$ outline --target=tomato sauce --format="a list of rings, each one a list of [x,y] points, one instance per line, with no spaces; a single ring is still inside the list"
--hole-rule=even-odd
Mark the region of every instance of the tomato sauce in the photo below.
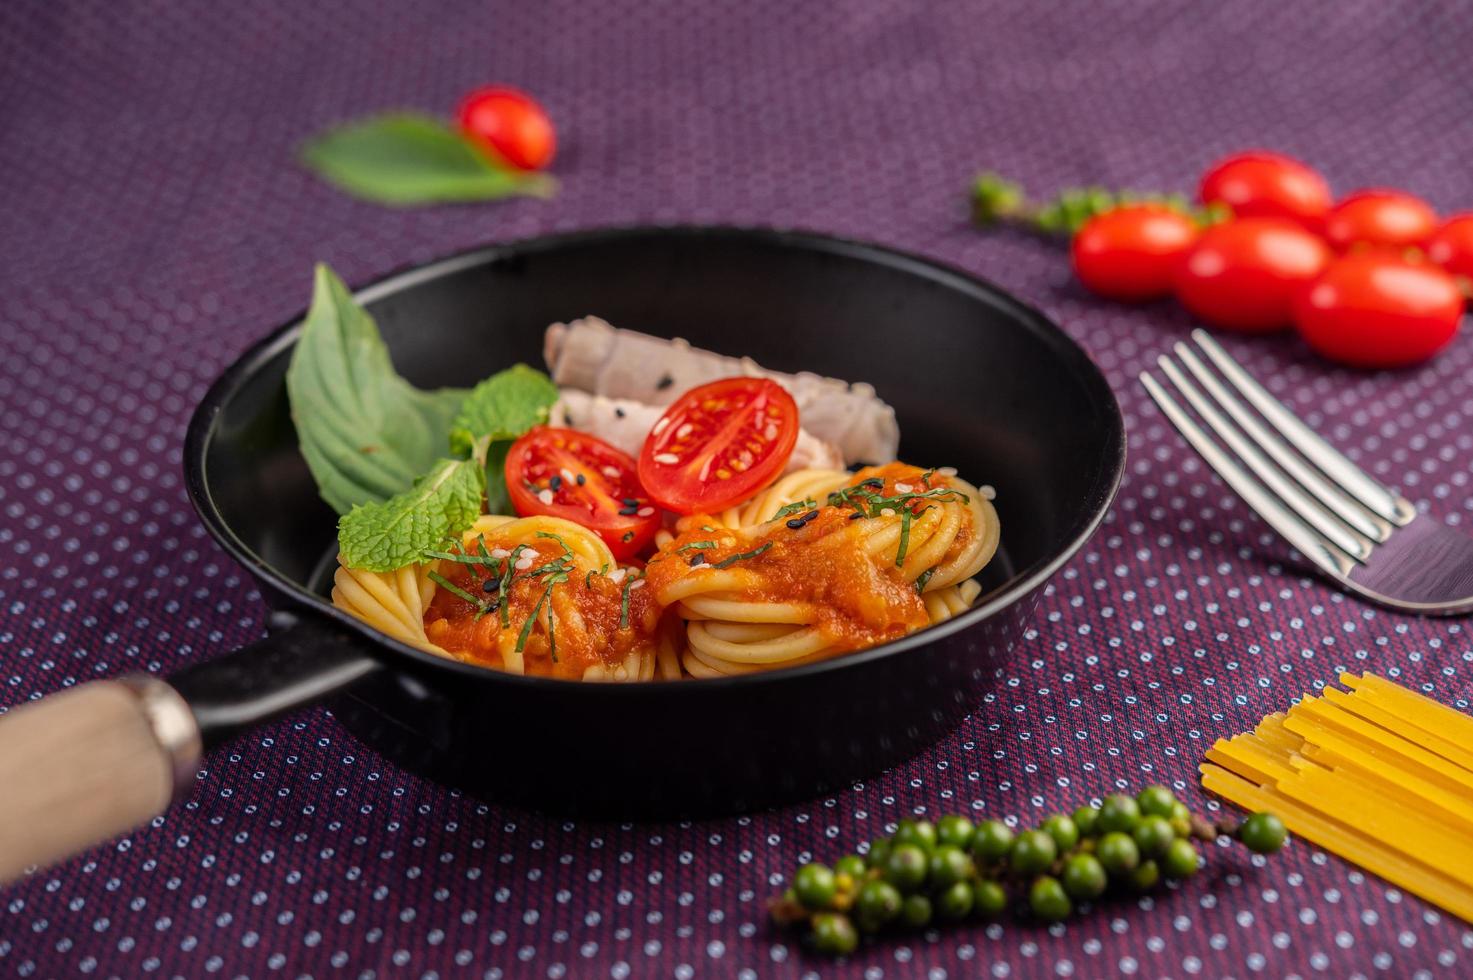
[[[652,591],[657,595],[691,575],[710,574],[704,569],[726,565],[749,573],[752,583],[737,595],[747,602],[804,603],[812,606],[814,625],[830,640],[832,653],[861,649],[887,642],[929,625],[925,604],[912,581],[908,581],[894,562],[894,550],[871,556],[863,546],[863,536],[853,507],[820,504],[810,511],[797,511],[784,520],[773,521],[754,537],[739,536],[712,520],[695,517],[686,522],[687,529],[652,557],[646,570]],[[856,473],[855,483],[873,478],[884,482],[866,488],[883,497],[944,487],[944,480],[914,466],[892,464]],[[950,550],[958,550],[974,531],[966,527]],[[912,510],[921,510],[928,501],[913,501]]]
[[[632,651],[653,651],[660,610],[648,585],[633,571],[618,568],[605,575],[574,560],[566,581],[549,583],[551,575],[536,572],[564,555],[556,542],[540,540],[519,553],[534,559],[528,568],[521,570],[505,595],[500,589],[485,590],[486,580],[497,581],[486,568],[443,561],[440,574],[467,593],[498,603],[495,609],[478,616],[478,607],[444,588],[438,588],[424,619],[428,640],[467,660],[503,669],[516,655],[515,649],[530,615],[542,603],[520,653],[526,674],[580,680],[588,668],[600,664],[611,669],[624,663]],[[628,587],[627,620],[623,609],[626,583]],[[549,607],[552,615],[552,633],[549,637]]]

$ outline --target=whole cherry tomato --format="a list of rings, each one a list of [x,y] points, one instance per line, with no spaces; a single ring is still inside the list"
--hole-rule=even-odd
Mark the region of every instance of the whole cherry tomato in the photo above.
[[[1073,268],[1080,281],[1090,290],[1107,298],[1128,302],[1156,299],[1171,294],[1175,267],[1198,237],[1199,229],[1188,216],[1161,205],[1142,204],[1119,207],[1092,218],[1075,235],[1070,246]]]
[[[1453,216],[1444,221],[1426,244],[1427,257],[1452,274],[1473,280],[1473,212]]]
[[[1295,325],[1308,344],[1321,355],[1344,364],[1362,367],[1400,367],[1423,361],[1444,347],[1456,333],[1464,308],[1463,297],[1453,277],[1432,263],[1413,261],[1386,251],[1369,250],[1340,257],[1331,263],[1320,278],[1296,298]]]
[[[1432,208],[1419,198],[1399,191],[1374,189],[1355,192],[1337,203],[1326,219],[1325,232],[1327,238],[1337,250],[1344,250],[1356,244],[1382,245],[1396,247],[1421,246],[1437,229],[1437,217]]]
[[[1219,203],[1228,206],[1236,217],[1279,217],[1295,221],[1316,232],[1321,230],[1332,201],[1328,184],[1319,173],[1298,160],[1268,151],[1252,151],[1226,157],[1215,164],[1203,175],[1199,191],[1200,199],[1207,204]]]
[[[524,92],[506,86],[490,86],[473,90],[462,100],[457,113],[458,124],[464,133],[513,167],[524,170],[544,169],[551,161],[555,152],[555,135],[551,121],[541,105]]]
[[[1323,271],[1332,255],[1322,240],[1297,224],[1283,219],[1246,217],[1207,228],[1176,269],[1175,294],[1188,310],[1210,324],[1234,330],[1257,333],[1279,330],[1291,325],[1294,295]]]

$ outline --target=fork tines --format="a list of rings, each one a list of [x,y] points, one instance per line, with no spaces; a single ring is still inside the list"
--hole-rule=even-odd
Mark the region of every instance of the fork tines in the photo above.
[[[1211,467],[1261,517],[1311,561],[1329,573],[1342,578],[1368,559],[1373,548],[1417,514],[1411,503],[1381,485],[1316,434],[1264,388],[1205,331],[1197,329],[1191,335],[1201,353],[1182,341],[1174,345],[1175,358],[1162,354],[1157,362],[1166,380],[1194,411],[1201,425],[1153,375],[1143,371],[1140,380],[1166,416]]]

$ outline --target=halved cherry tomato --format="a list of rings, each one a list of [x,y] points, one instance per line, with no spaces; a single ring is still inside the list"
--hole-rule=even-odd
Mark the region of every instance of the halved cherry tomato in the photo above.
[[[1104,297],[1125,302],[1146,301],[1171,294],[1174,271],[1182,256],[1194,243],[1199,233],[1197,225],[1186,215],[1161,205],[1141,204],[1118,207],[1092,218],[1075,234],[1070,248],[1075,274],[1088,289]]]
[[[1200,199],[1206,204],[1219,203],[1228,206],[1236,217],[1278,217],[1296,221],[1312,231],[1320,231],[1332,203],[1329,185],[1318,172],[1297,160],[1283,155],[1264,151],[1252,151],[1227,157],[1214,164],[1203,176],[1199,191]]]
[[[1437,229],[1437,217],[1432,208],[1419,198],[1401,191],[1373,189],[1355,192],[1337,203],[1326,219],[1325,232],[1327,238],[1336,249],[1343,251],[1357,244],[1383,245],[1397,247],[1421,246]]]
[[[507,86],[492,86],[474,89],[462,101],[456,114],[461,130],[513,167],[524,170],[542,169],[550,163],[555,153],[555,135],[551,121],[541,105],[524,92]]]
[[[1294,324],[1309,345],[1320,354],[1338,362],[1358,367],[1401,367],[1423,361],[1444,347],[1457,332],[1465,305],[1454,277],[1435,265],[1408,259],[1385,251],[1370,250],[1346,255],[1331,263],[1322,276],[1297,299]]]
[[[1320,238],[1287,219],[1244,218],[1209,227],[1178,267],[1175,285],[1177,297],[1189,311],[1210,324],[1239,331],[1257,333],[1275,331],[1291,325],[1294,295],[1323,271],[1332,254]]]
[[[1455,276],[1460,276],[1473,282],[1473,212],[1451,216],[1442,224],[1427,243],[1426,248],[1428,258]]]
[[[663,517],[640,485],[635,459],[597,438],[574,430],[544,426],[532,429],[513,444],[505,462],[505,475],[508,491],[518,516],[546,515],[568,519],[596,532],[618,559],[626,559],[641,550],[653,537]]]
[[[638,476],[653,498],[668,509],[682,513],[713,512],[744,500],[779,476],[797,440],[799,422],[797,405],[783,387],[768,379],[737,377],[712,382],[689,390],[667,409],[648,435],[638,461]]]

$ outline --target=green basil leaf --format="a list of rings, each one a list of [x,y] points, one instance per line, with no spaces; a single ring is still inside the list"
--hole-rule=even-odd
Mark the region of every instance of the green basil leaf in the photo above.
[[[350,194],[375,202],[398,205],[487,200],[517,195],[550,196],[556,183],[545,175],[515,170],[496,161],[455,130],[434,117],[409,113],[391,113],[346,123],[308,141],[302,149],[303,162],[324,179]]]
[[[462,389],[419,390],[397,375],[374,320],[358,305],[343,282],[324,264],[316,268],[313,299],[286,375],[290,406],[301,449],[323,498],[341,515],[357,504],[380,503],[405,490],[441,456],[451,424],[468,392]]]
[[[491,441],[487,450],[485,468],[486,509],[488,514],[499,515],[510,515],[514,514],[505,480],[505,462],[514,439]]]

